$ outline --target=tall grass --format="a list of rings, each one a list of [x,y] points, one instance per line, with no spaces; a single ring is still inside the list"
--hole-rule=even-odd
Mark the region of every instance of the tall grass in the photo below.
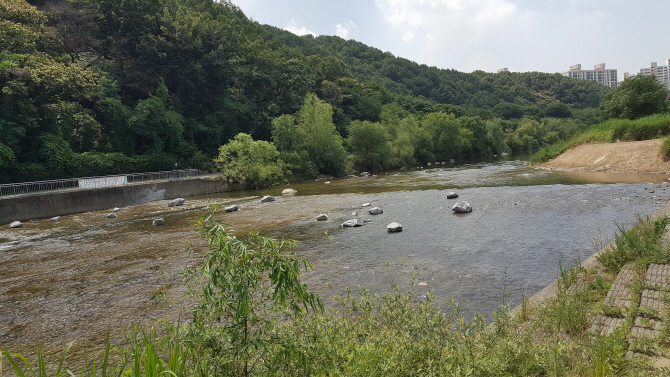
[[[670,134],[670,114],[657,114],[634,120],[622,119],[612,119],[593,126],[578,133],[570,139],[566,141],[562,141],[543,148],[531,157],[531,162],[536,163],[544,162],[554,158],[561,154],[570,148],[589,143],[606,143],[618,141],[636,141],[653,139],[662,137]]]

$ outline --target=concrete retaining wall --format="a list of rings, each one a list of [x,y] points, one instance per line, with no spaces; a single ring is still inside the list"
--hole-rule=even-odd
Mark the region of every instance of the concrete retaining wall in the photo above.
[[[191,178],[150,183],[146,183],[104,188],[65,191],[6,198],[0,198],[0,225],[10,223],[14,221],[25,221],[33,219],[47,218],[109,208],[120,207],[144,203],[159,200],[164,200],[219,192],[236,191],[238,187],[224,184],[223,182],[204,178]]]

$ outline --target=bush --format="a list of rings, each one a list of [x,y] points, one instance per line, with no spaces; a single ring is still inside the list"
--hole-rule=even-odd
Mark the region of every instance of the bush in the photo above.
[[[285,182],[285,167],[283,161],[279,159],[279,153],[273,144],[265,141],[254,141],[249,134],[240,133],[230,142],[220,147],[219,155],[214,161],[218,169],[222,172],[221,177],[228,182],[256,188],[266,187],[276,185]]]

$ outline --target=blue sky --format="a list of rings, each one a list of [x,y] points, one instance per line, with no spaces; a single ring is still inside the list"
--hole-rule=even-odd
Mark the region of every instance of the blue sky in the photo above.
[[[670,0],[402,0],[342,0],[336,1],[314,0],[231,0],[249,17],[256,21],[289,30],[297,34],[338,35],[347,39],[352,39],[422,64],[467,72],[480,69],[491,73],[504,66],[515,72],[539,71],[544,72],[560,72],[568,70],[571,64],[582,64],[582,69],[592,69],[595,64],[606,63],[608,68],[618,69],[619,80],[623,79],[623,71],[632,73],[654,61],[664,65],[670,57],[667,24],[670,17]]]

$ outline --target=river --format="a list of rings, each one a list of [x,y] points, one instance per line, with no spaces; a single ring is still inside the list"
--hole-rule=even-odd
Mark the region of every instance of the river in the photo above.
[[[300,243],[295,252],[311,261],[315,269],[301,275],[304,282],[322,295],[328,305],[334,305],[332,295],[341,295],[347,287],[385,294],[394,283],[403,291],[409,290],[412,277],[416,284],[413,294],[419,299],[431,288],[437,305],[445,305],[451,297],[461,303],[462,312],[467,319],[477,311],[489,316],[501,303],[503,285],[512,303],[520,303],[522,292],[532,295],[556,279],[558,260],[566,267],[585,259],[613,238],[618,226],[629,226],[639,216],[650,214],[669,202],[667,176],[549,171],[532,168],[525,161],[511,158],[471,164],[434,166],[366,177],[345,178],[291,185],[299,194],[283,198],[280,191],[289,186],[188,198],[184,207],[167,207],[165,200],[121,209],[117,219],[106,219],[107,210],[62,217],[60,222],[41,220],[28,222],[20,229],[0,228],[0,342],[15,350],[27,349],[38,343],[61,345],[76,338],[83,342],[100,343],[107,328],[112,327],[114,342],[120,342],[120,329],[135,323],[166,317],[175,319],[193,300],[185,297],[179,274],[186,265],[197,263],[204,242],[193,224],[208,204],[233,203],[240,205],[240,212],[216,214],[240,235],[256,228],[266,235],[298,239]],[[449,209],[458,200],[466,200],[473,205],[473,213],[455,214]],[[341,222],[353,218],[372,220],[359,228],[341,228]],[[387,234],[386,225],[393,221],[403,224],[403,232]],[[383,209],[383,215],[368,215],[364,202]],[[152,294],[159,292],[171,305],[150,300]],[[151,227],[152,218],[164,217],[165,226]],[[259,203],[262,195],[276,195],[276,202]],[[329,221],[314,221],[321,212],[329,214]],[[446,199],[447,191],[456,191],[460,199]]]

